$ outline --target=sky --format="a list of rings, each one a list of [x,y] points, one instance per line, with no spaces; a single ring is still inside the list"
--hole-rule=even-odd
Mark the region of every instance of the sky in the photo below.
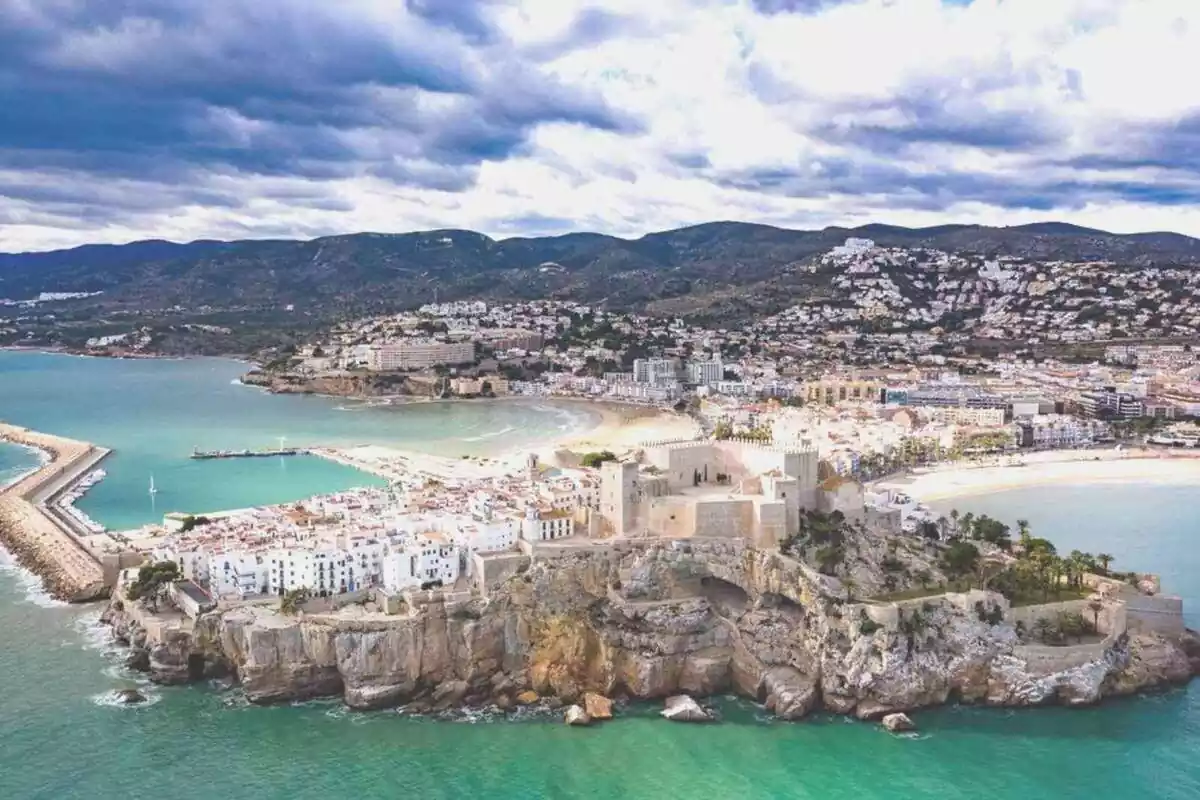
[[[804,229],[875,222],[917,226],[948,223],[1015,224],[1056,219],[1114,231],[1171,230],[1200,236],[1200,1],[1188,0],[252,0],[0,0],[0,252],[146,239],[308,238],[338,233],[467,228],[499,237],[591,230],[627,236],[715,220],[741,220]]]

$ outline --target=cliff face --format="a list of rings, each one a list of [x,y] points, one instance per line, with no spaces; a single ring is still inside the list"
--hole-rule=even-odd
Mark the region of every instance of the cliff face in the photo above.
[[[367,398],[405,395],[432,396],[432,382],[413,381],[402,375],[379,373],[353,373],[310,376],[290,373],[267,372],[255,370],[243,375],[240,380],[243,384],[264,388],[273,393],[284,394],[315,394],[353,398]]]
[[[1107,695],[1188,679],[1195,666],[1181,642],[1153,636],[1117,637],[1102,647],[1069,657],[1029,657],[1007,623],[991,625],[957,603],[939,600],[913,606],[883,625],[872,623],[863,607],[847,602],[837,586],[790,559],[728,542],[623,545],[614,550],[535,562],[485,599],[432,603],[391,618],[379,615],[282,617],[267,609],[246,607],[204,615],[190,631],[148,635],[137,615],[114,603],[106,616],[155,679],[173,682],[233,671],[251,701],[262,703],[340,694],[351,707],[366,709],[408,703],[420,708],[439,709],[465,703],[511,705],[523,691],[572,702],[587,691],[649,699],[684,692],[702,695],[733,691],[760,701],[781,718],[798,718],[817,707],[867,718],[954,700],[1001,706],[1092,703]]]

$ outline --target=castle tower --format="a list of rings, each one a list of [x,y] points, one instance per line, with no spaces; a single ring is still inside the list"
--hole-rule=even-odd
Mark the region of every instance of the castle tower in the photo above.
[[[610,462],[601,464],[600,514],[606,524],[606,528],[616,535],[621,535],[632,531],[636,523],[639,503],[638,466],[635,462]]]

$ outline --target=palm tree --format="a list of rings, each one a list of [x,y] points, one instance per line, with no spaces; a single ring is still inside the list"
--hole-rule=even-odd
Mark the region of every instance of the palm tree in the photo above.
[[[1115,560],[1114,556],[1106,553],[1101,553],[1096,556],[1096,560],[1100,563],[1104,575],[1108,575],[1111,563]]]
[[[1077,588],[1081,588],[1083,584],[1083,576],[1088,568],[1088,555],[1078,550],[1073,550],[1069,555],[1067,563],[1069,571],[1068,576],[1068,584],[1071,585],[1073,580],[1073,585]]]
[[[964,538],[971,538],[973,532],[975,517],[974,513],[968,512],[962,516],[961,520],[962,524],[961,529]]]
[[[1030,526],[1028,520],[1020,519],[1017,522],[1019,536],[1019,540],[1023,550],[1027,551],[1031,539]]]
[[[1103,608],[1102,603],[1094,600],[1087,605],[1093,614],[1093,631],[1098,633],[1098,614]]]

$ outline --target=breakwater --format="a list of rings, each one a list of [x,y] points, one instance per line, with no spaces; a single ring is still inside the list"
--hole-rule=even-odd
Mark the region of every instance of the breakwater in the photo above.
[[[84,541],[89,532],[79,522],[55,505],[56,499],[70,489],[109,455],[110,451],[92,444],[50,435],[7,424],[0,424],[0,439],[40,450],[49,456],[49,460],[38,469],[0,492],[0,540],[24,566],[40,576],[52,596],[70,602],[85,602],[106,597],[112,585],[100,562],[87,547]]]
[[[308,450],[297,448],[254,449],[206,451],[194,450],[189,458],[203,460],[239,458],[257,458],[281,456],[292,456],[308,454]]]

